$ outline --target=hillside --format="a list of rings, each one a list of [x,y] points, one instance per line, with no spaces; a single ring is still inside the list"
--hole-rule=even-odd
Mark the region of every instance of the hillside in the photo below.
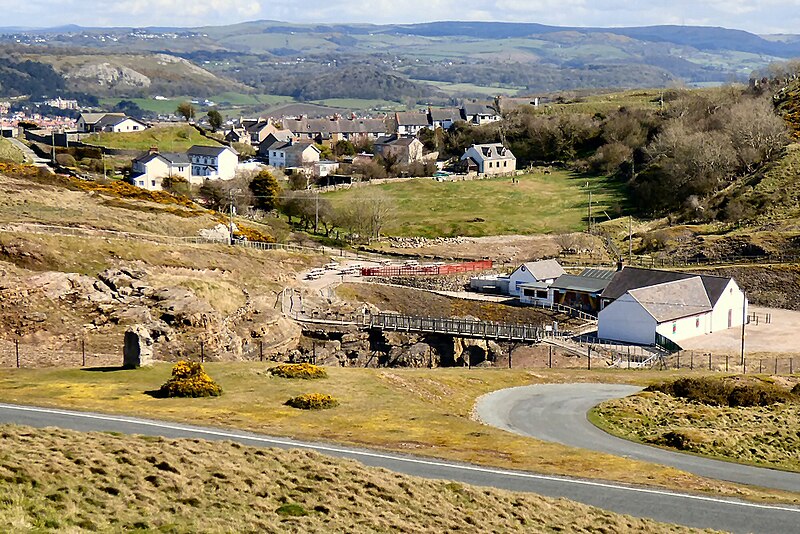
[[[620,88],[673,86],[676,82],[701,83],[743,80],[772,62],[800,55],[800,41],[789,36],[769,39],[742,31],[708,27],[662,26],[635,28],[592,28],[560,27],[521,23],[444,22],[392,25],[346,24],[291,24],[273,21],[255,21],[232,25],[195,28],[154,28],[148,31],[125,28],[62,28],[26,32],[12,31],[0,36],[0,42],[51,47],[80,47],[97,57],[63,71],[74,88],[84,88],[91,79],[102,81],[101,91],[112,93],[209,95],[221,87],[231,88],[231,80],[239,81],[238,90],[312,98],[371,98],[396,101],[406,97],[445,103],[447,99],[437,100],[435,92],[420,98],[414,86],[380,87],[371,76],[366,85],[342,84],[349,67],[407,77],[406,85],[419,81],[465,84],[450,95],[457,98],[486,96],[491,87],[516,94],[578,88]],[[184,71],[194,75],[196,88],[178,83],[176,73]],[[174,57],[188,59],[192,64],[173,65]],[[169,66],[160,73],[162,57],[169,57]],[[317,84],[319,75],[332,77],[324,84]]]
[[[194,145],[215,146],[219,143],[202,135],[193,127],[189,125],[179,125],[175,126],[150,128],[142,131],[121,133],[102,132],[93,134],[84,139],[84,143],[111,148],[147,151],[154,146],[165,152],[184,152]]]
[[[66,88],[72,91],[85,92],[98,96],[138,96],[153,95],[176,96],[184,95],[207,96],[227,91],[249,91],[245,86],[214,74],[180,57],[162,53],[149,54],[117,53],[109,54],[71,48],[64,50],[44,48],[37,51],[27,51],[24,57],[50,66],[63,77]]]
[[[259,532],[435,532],[458,531],[509,532],[526,527],[542,531],[687,532],[691,529],[616,514],[566,500],[410,477],[363,466],[355,461],[334,459],[304,450],[257,449],[232,443],[91,434],[62,430],[42,430],[5,425],[0,428],[4,446],[0,456],[0,497],[6,504],[0,512],[0,529],[45,532],[82,531]]]

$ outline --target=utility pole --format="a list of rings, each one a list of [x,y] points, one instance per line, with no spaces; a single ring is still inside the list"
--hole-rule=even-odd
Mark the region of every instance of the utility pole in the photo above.
[[[632,216],[629,216],[629,265],[632,261]]]
[[[318,233],[319,213],[319,192],[315,190],[315,214],[314,233],[316,234]]]
[[[234,212],[234,207],[233,203],[234,197],[233,198],[234,193],[233,189],[229,191],[230,204],[229,207],[230,208],[229,213],[229,233],[230,235],[229,244],[233,246],[234,232],[233,218]]]
[[[746,293],[743,289],[742,293],[743,295],[743,306],[742,304],[743,312],[743,317],[741,337],[741,365],[744,366],[745,362],[745,335],[747,299],[746,297]]]
[[[587,233],[591,234],[592,230],[592,193],[590,189],[588,192],[589,197],[588,208],[588,212]],[[589,182],[587,182],[587,189],[589,186]]]
[[[52,159],[52,163],[55,167],[56,161],[55,137],[55,128],[51,126],[51,145]]]

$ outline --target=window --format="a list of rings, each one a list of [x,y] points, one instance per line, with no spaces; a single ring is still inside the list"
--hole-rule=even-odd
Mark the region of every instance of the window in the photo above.
[[[138,184],[140,187],[144,187],[145,183],[144,180],[140,180],[138,183]]]
[[[696,318],[696,328],[699,328],[700,326],[700,318],[698,318],[700,317]]]
[[[536,293],[536,298],[539,299],[547,299],[548,295],[548,294],[547,290],[537,290]]]
[[[503,162],[503,167],[507,167],[508,162],[506,161]]]
[[[675,322],[673,322],[672,329],[672,333],[675,334],[677,329],[677,323]]]
[[[156,186],[156,180],[151,180],[151,186],[154,187]]]

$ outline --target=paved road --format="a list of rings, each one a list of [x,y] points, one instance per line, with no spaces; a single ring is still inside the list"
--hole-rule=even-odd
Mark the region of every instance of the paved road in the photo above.
[[[617,512],[690,526],[721,529],[736,532],[759,532],[775,534],[796,532],[800,517],[800,508],[788,506],[772,506],[603,482],[542,475],[381,452],[374,450],[358,449],[318,443],[303,442],[242,432],[199,427],[126,417],[0,404],[0,422],[30,425],[38,427],[54,426],[82,431],[110,431],[133,434],[155,435],[173,438],[194,438],[214,440],[233,440],[247,445],[286,448],[308,448],[328,455],[355,459],[367,465],[383,467],[395,471],[428,478],[457,480],[465,483],[496,487],[516,491],[526,491],[554,497],[564,497]]]
[[[522,435],[563,444],[670,466],[702,476],[722,480],[800,493],[800,474],[742,465],[730,462],[712,460],[692,455],[675,452],[632,442],[612,436],[597,428],[588,421],[586,415],[591,408],[606,400],[623,397],[638,392],[642,388],[626,385],[600,384],[543,384],[501,390],[482,397],[476,407],[477,416],[487,424]]]

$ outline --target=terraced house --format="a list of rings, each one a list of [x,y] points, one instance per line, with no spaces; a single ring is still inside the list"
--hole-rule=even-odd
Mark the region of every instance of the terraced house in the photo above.
[[[201,183],[206,179],[219,179],[228,180],[234,178],[238,164],[238,154],[232,148],[225,146],[207,146],[195,145],[190,148],[187,153],[191,164],[191,183]]]

